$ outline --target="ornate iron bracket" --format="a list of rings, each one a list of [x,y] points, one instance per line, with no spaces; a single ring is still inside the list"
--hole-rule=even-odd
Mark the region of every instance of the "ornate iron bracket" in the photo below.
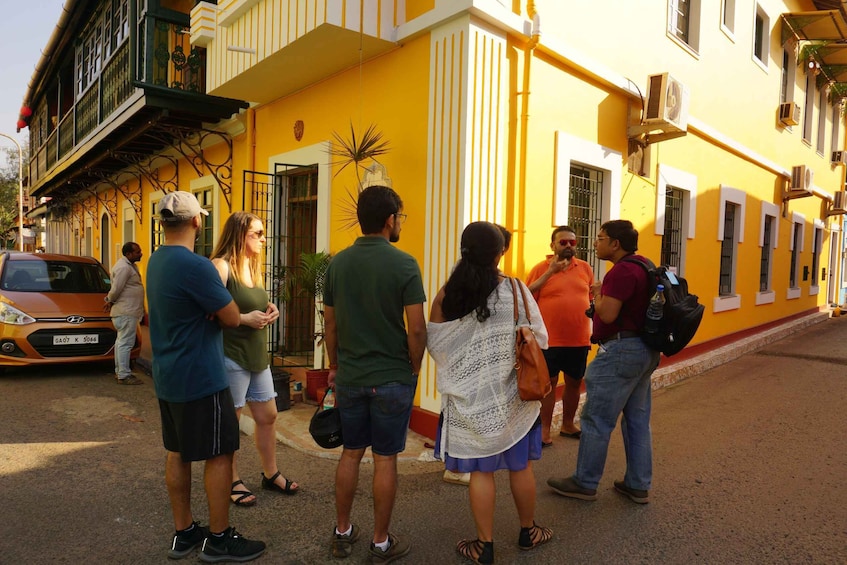
[[[132,190],[125,184],[119,189],[125,198],[132,203],[139,221],[143,225],[142,212],[142,206],[141,177],[145,178],[156,189],[163,192],[170,192],[178,189],[178,176],[179,168],[177,159],[167,155],[156,155],[152,156],[140,153],[122,152],[113,152],[112,155],[127,165],[130,173],[136,177],[138,181]],[[174,173],[168,179],[161,174],[162,164],[155,164],[160,159],[166,161],[172,165]]]
[[[192,166],[199,177],[209,174],[214,176],[227,203],[228,208],[231,213],[232,173],[232,141],[230,135],[219,131],[172,126],[160,126],[156,131],[149,134],[175,149]],[[227,153],[223,161],[219,163],[210,162],[202,149],[214,144],[214,137],[220,138],[226,145]]]
[[[99,170],[93,170],[92,174],[101,181],[87,191],[93,194],[98,201],[103,205],[110,217],[115,228],[119,225],[117,221],[118,213],[117,195],[119,191],[123,194],[120,183],[116,182],[115,176]],[[108,191],[98,191],[97,187],[105,185],[115,190],[114,192]]]

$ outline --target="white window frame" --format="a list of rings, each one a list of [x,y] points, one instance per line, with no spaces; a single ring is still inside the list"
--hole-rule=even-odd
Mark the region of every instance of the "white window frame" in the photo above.
[[[764,246],[765,226],[766,220],[769,216],[774,220],[772,225],[770,247],[770,257],[768,263],[769,270],[768,275],[768,290],[756,292],[755,305],[772,304],[775,300],[775,292],[773,289],[773,263],[774,251],[778,248],[779,234],[779,207],[775,204],[762,200],[761,205],[760,223],[758,241],[760,248]]]
[[[751,55],[754,62],[767,73],[769,62],[770,30],[770,18],[766,12],[759,3],[756,3],[755,10],[753,18],[752,43]],[[762,36],[757,44],[756,36],[757,28],[756,22],[759,17],[762,19]],[[759,58],[756,54],[757,49],[761,51],[763,57]]]
[[[831,151],[837,151],[842,150],[842,145],[840,137],[840,125],[842,120],[841,109],[843,105],[839,102],[831,105],[832,114],[831,115],[832,122],[831,127]]]
[[[826,126],[827,114],[827,98],[826,89],[819,89],[818,102],[818,128],[816,140],[816,153],[823,156],[825,149]]]
[[[147,209],[149,214],[149,221],[146,223],[147,227],[145,231],[145,237],[146,245],[151,246],[147,253],[152,254],[155,250],[152,245],[153,221],[154,215],[150,212],[155,209],[159,201],[165,196],[166,192],[161,190],[157,190],[148,194],[148,205]]]
[[[680,38],[677,34],[677,22],[678,4],[680,0],[668,0],[667,21],[667,27],[666,32],[668,37],[688,51],[695,55],[699,55],[700,37],[701,7],[701,0],[688,0],[689,6],[689,12],[688,16],[689,26],[687,39]]]
[[[812,256],[810,272],[811,276],[809,294],[811,296],[818,295],[820,291],[820,286],[821,280],[819,274],[822,263],[823,236],[825,227],[824,222],[819,219],[813,219],[812,244]],[[817,255],[817,266],[815,263],[814,255]]]
[[[735,0],[722,0],[721,5],[721,17],[720,28],[734,43],[735,35],[735,18],[736,4]]]
[[[222,225],[221,220],[220,199],[221,189],[216,177],[212,175],[204,175],[206,176],[191,180],[189,184],[189,191],[196,197],[197,193],[203,192],[209,190],[211,191],[212,209],[209,216],[213,224],[212,239],[212,250],[216,246],[221,231]]]
[[[789,300],[800,298],[801,294],[801,290],[800,285],[802,276],[800,268],[801,266],[801,254],[804,250],[805,242],[805,234],[804,230],[805,220],[805,215],[793,211],[792,216],[792,231],[789,240],[789,251],[794,251],[794,230],[799,230],[799,236],[797,240],[799,244],[795,259],[795,273],[797,273],[797,287],[788,287],[786,293],[786,298]]]
[[[601,213],[601,222],[620,217],[620,208],[622,177],[621,163],[623,162],[623,153],[574,136],[562,131],[555,131],[555,145],[556,151],[554,177],[553,212],[552,225],[567,225],[569,212],[569,197],[571,164],[576,163],[603,171],[603,199]],[[604,273],[607,268],[604,262],[603,267]],[[603,273],[594,273],[599,276]]]
[[[736,283],[737,279],[738,247],[744,240],[744,228],[746,212],[746,193],[742,190],[724,185],[720,185],[720,198],[717,229],[717,242],[723,242],[724,236],[724,227],[726,204],[728,202],[738,205],[738,217],[735,223],[735,234],[736,248],[733,253],[732,270],[732,282],[733,294],[729,296],[716,296],[713,301],[713,312],[716,313],[731,310],[735,310],[741,308],[741,297],[737,290]]]
[[[664,228],[666,204],[666,190],[669,185],[683,192],[683,215],[682,232],[684,236],[680,252],[680,276],[685,276],[687,239],[694,239],[695,234],[697,175],[659,163],[658,172],[658,181],[656,203],[656,217],[654,234],[664,236]]]
[[[802,126],[802,140],[811,146],[811,140],[813,124],[813,113],[815,102],[815,94],[816,90],[815,77],[806,70],[805,99]]]
[[[135,219],[135,209],[130,201],[124,200],[121,206],[121,227],[120,232],[121,240],[115,242],[116,256],[120,257],[123,246],[131,241],[135,241],[135,230],[136,224]],[[127,235],[127,224],[130,225],[129,229],[130,233]],[[144,250],[144,246],[140,249]]]
[[[785,91],[781,82],[780,86],[780,103],[794,102],[794,98],[796,82],[796,71],[795,56],[793,50],[785,48],[783,51],[783,58],[781,70],[781,81],[783,76],[785,77]]]

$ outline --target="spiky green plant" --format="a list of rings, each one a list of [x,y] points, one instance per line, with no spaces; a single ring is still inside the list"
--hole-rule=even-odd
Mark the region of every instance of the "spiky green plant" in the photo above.
[[[358,168],[363,167],[362,162],[370,159],[375,160],[379,156],[386,154],[390,149],[388,142],[383,140],[383,134],[377,130],[375,125],[371,124],[359,138],[351,122],[350,127],[350,138],[345,138],[337,132],[332,133],[334,141],[329,150],[330,155],[338,159],[331,164],[341,165],[335,175],[336,176],[352,163],[355,167],[357,179],[361,182]]]

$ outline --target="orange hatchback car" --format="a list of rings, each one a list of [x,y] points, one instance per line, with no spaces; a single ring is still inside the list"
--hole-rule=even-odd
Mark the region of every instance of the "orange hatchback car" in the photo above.
[[[0,255],[0,367],[12,367],[33,365],[107,361],[113,360],[116,332],[108,312],[104,311],[105,297],[110,287],[109,274],[100,262],[93,258],[54,254],[43,254],[3,251]],[[138,334],[131,358],[136,358],[140,351],[140,338]]]

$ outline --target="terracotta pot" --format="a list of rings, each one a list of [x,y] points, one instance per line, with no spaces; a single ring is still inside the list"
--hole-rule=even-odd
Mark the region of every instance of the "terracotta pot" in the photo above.
[[[329,369],[314,369],[306,371],[306,377],[307,381],[306,386],[306,390],[307,398],[314,401],[319,401],[318,392],[320,388],[326,389],[328,385],[328,379]]]

